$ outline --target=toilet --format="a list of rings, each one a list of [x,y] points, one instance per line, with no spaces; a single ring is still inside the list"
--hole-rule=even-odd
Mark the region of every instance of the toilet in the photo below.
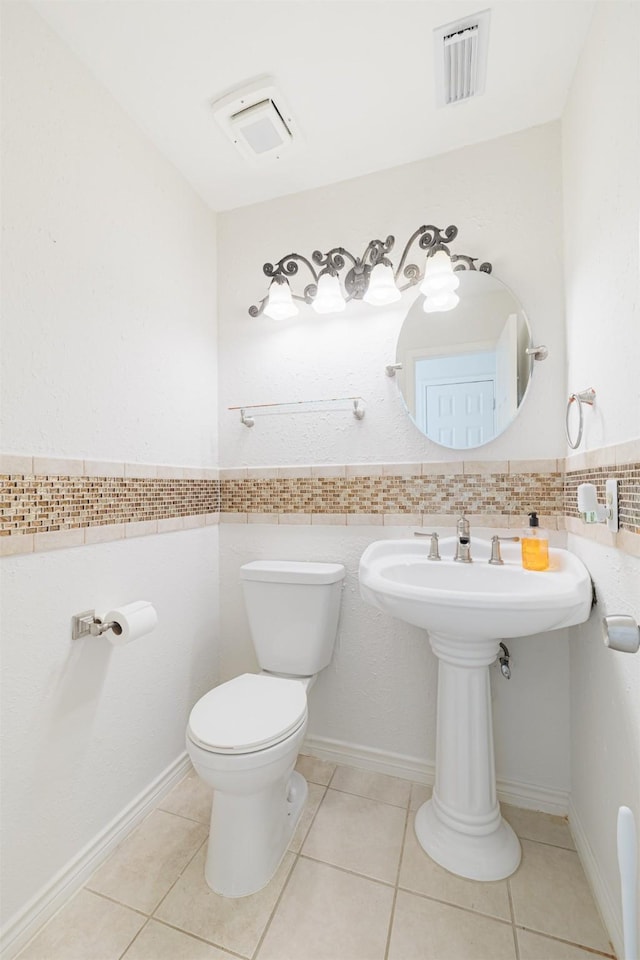
[[[317,675],[331,660],[337,631],[344,566],[337,563],[303,562],[264,560],[243,564],[240,574],[251,633],[261,673],[241,675],[209,691],[195,705],[190,714],[186,737],[187,752],[198,775],[214,789],[205,875],[209,888],[226,897],[241,897],[254,893],[267,884],[284,857],[307,797],[307,782],[294,768],[307,726],[307,694]]]

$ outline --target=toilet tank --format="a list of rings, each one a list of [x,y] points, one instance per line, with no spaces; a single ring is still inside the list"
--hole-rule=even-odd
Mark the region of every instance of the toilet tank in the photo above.
[[[342,584],[345,574],[344,566],[337,563],[262,560],[250,562],[242,566],[240,572],[252,638],[261,669],[296,676],[312,676],[330,663],[337,631]]]

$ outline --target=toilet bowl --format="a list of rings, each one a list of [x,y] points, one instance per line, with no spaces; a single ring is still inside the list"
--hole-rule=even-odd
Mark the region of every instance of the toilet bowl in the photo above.
[[[241,897],[255,892],[266,884],[277,868],[291,840],[307,795],[307,784],[294,768],[307,725],[306,687],[301,681],[265,675],[246,674],[216,688],[199,701],[191,715],[187,732],[187,747],[193,765],[200,777],[214,788],[211,830],[205,869],[206,882],[216,892],[228,897]]]
[[[187,750],[197,774],[214,789],[205,878],[212,890],[226,897],[242,897],[256,892],[269,882],[286,852],[308,795],[306,780],[293,769],[307,728],[307,691],[315,681],[316,672],[329,663],[335,640],[344,567],[338,564],[262,561],[244,565],[241,572],[252,635],[262,670],[260,674],[244,674],[218,686],[201,698],[191,710],[186,737]]]

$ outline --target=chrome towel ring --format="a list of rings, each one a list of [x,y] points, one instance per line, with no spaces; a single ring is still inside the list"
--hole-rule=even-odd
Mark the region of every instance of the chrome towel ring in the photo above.
[[[565,422],[566,435],[569,446],[573,449],[577,449],[580,444],[582,439],[584,422],[583,403],[593,407],[596,394],[594,388],[588,388],[577,393],[573,393],[569,398],[567,406]],[[577,436],[574,443],[571,437],[569,427],[569,417],[571,406],[573,402],[577,402],[578,406],[579,415]]]

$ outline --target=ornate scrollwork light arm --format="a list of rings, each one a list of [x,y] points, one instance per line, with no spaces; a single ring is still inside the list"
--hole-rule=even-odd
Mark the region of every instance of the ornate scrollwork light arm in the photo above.
[[[478,258],[474,258],[467,255],[455,254],[451,256],[454,272],[464,271],[465,270],[474,271],[478,270],[481,272],[489,274],[492,272],[492,264],[488,262],[484,262],[480,264],[479,268],[476,267],[476,263]]]
[[[291,292],[292,298],[309,304],[313,303],[318,291],[318,283],[321,276],[327,273],[335,277],[342,275],[345,300],[362,299],[367,291],[372,270],[379,264],[394,267],[388,255],[395,245],[394,235],[389,235],[385,240],[375,239],[368,243],[361,257],[355,256],[343,247],[335,247],[324,253],[318,250],[313,251],[311,261],[298,253],[290,253],[275,263],[265,263],[262,268],[265,275],[280,284],[297,275],[301,263],[309,270],[313,281],[305,286],[302,295]],[[458,236],[458,229],[454,224],[442,229],[432,224],[421,226],[411,235],[404,248],[397,269],[393,270],[397,287],[401,292],[420,282],[424,275],[424,265],[406,262],[416,241],[419,248],[430,256],[442,250],[450,256],[454,271],[480,271],[488,274],[492,273],[492,265],[486,261],[476,266],[477,259],[467,255],[450,253],[449,244]],[[268,293],[258,304],[249,308],[249,314],[254,318],[263,313],[269,299]]]
[[[409,239],[406,244],[398,267],[395,274],[397,280],[401,277],[409,281],[398,289],[404,290],[422,280],[423,270],[415,263],[405,265],[410,250],[415,241],[419,238],[418,245],[421,249],[434,253],[439,250],[443,250],[447,253],[451,252],[447,245],[457,236],[458,230],[455,225],[450,225],[443,231],[434,225],[423,225],[416,230]]]
[[[268,300],[267,295],[260,301],[259,305],[253,305],[249,307],[248,312],[251,317],[255,318],[262,314],[265,306]]]
[[[331,249],[325,254],[318,250],[313,252],[312,259],[315,264],[322,268],[320,274],[327,272],[333,275],[338,275],[346,266],[346,258],[351,261],[352,266],[358,262],[353,255],[343,247],[337,247]]]
[[[280,259],[276,264],[266,263],[263,266],[263,271],[266,276],[272,278],[282,277],[286,278],[297,275],[299,269],[298,262],[303,263],[309,270],[317,284],[318,276],[311,262],[305,257],[296,253],[291,253]]]
[[[395,243],[395,237],[389,234],[385,241],[378,239],[370,241],[359,263],[371,267],[376,266],[379,262],[387,265],[391,265],[387,255],[392,250]]]

